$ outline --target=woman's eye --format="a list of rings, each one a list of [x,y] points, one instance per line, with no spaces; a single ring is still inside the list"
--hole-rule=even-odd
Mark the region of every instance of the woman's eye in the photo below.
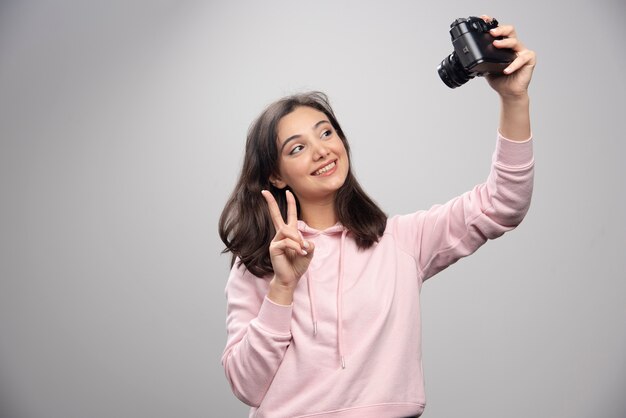
[[[291,150],[289,154],[291,155],[295,154],[299,152],[303,149],[303,147],[302,145],[298,145]]]
[[[322,137],[325,138],[326,138],[332,135],[332,131],[330,130],[326,130],[322,132]]]

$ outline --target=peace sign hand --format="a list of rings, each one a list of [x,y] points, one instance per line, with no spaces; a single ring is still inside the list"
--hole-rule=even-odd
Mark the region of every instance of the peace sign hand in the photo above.
[[[266,199],[276,234],[269,246],[270,257],[274,272],[273,284],[282,291],[290,292],[292,296],[299,279],[307,270],[314,253],[314,244],[304,240],[297,228],[297,209],[294,196],[290,191],[286,191],[287,209],[287,224],[283,219],[276,201],[272,194],[268,190],[263,190],[262,195]],[[276,301],[280,303],[286,300]]]

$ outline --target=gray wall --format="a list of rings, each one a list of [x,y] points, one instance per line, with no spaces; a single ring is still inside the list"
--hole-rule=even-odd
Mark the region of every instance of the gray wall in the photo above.
[[[516,417],[621,418],[626,417],[626,305],[624,131],[626,8],[622,0],[553,2],[534,0],[519,2],[451,0],[427,4],[414,1],[266,1],[260,2],[140,1],[99,2],[6,0],[0,4],[0,417],[13,418],[243,417],[248,409],[230,393],[219,361],[225,341],[225,285],[229,263],[216,232],[217,218],[238,174],[247,126],[267,103],[285,94],[311,89],[327,91],[351,141],[356,172],[364,186],[389,214],[404,213],[443,202],[486,178],[497,125],[498,98],[481,79],[451,91],[440,82],[434,68],[451,50],[447,26],[456,17],[487,13],[517,25],[521,39],[539,55],[531,92],[537,168],[533,207],[522,226],[432,279],[423,287],[424,355],[428,403],[424,417]]]

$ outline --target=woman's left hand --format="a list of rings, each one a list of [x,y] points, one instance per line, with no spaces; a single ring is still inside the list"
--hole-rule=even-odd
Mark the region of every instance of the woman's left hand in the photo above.
[[[490,31],[491,35],[495,37],[504,37],[504,39],[498,40],[494,40],[493,44],[497,48],[509,48],[516,52],[517,56],[511,64],[504,70],[504,74],[500,75],[487,75],[486,79],[492,88],[504,99],[517,97],[526,95],[536,63],[536,57],[534,51],[528,49],[522,44],[518,38],[514,27],[510,25],[502,25],[495,28]],[[482,15],[481,18],[488,22],[492,20],[490,16]]]

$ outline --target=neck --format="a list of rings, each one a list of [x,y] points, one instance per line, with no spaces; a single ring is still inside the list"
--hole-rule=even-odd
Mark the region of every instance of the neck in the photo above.
[[[338,219],[335,208],[334,195],[333,198],[324,201],[308,202],[300,201],[301,217],[306,224],[311,227],[318,230],[323,230],[335,225],[338,221]]]

